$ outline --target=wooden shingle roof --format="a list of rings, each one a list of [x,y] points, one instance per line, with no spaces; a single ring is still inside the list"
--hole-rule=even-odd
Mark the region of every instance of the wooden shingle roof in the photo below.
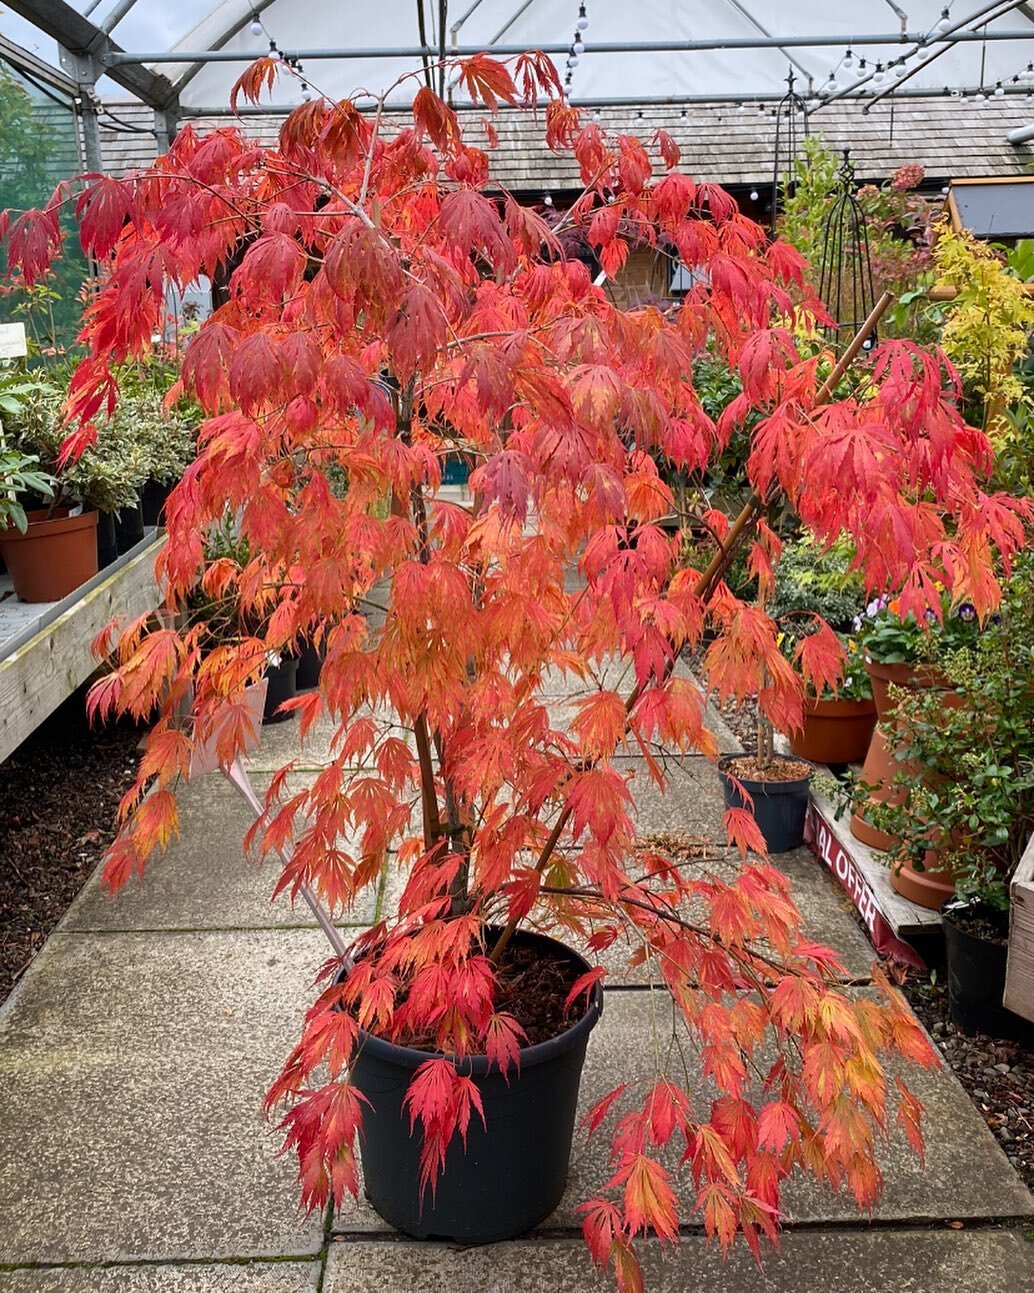
[[[930,180],[969,176],[1025,174],[1031,172],[1034,155],[1030,145],[1010,145],[1007,132],[1034,120],[1034,101],[1012,96],[980,107],[973,101],[948,98],[884,100],[865,114],[857,103],[831,105],[812,115],[811,129],[836,151],[848,146],[859,182],[884,180],[905,162],[922,164]],[[772,181],[776,124],[770,110],[761,118],[754,106],[653,104],[640,107],[613,106],[584,112],[586,119],[592,114],[607,131],[637,134],[648,142],[658,128],[667,131],[681,147],[685,171],[725,185],[754,185]],[[500,146],[490,154],[492,173],[499,183],[514,191],[562,191],[579,188],[577,167],[572,157],[553,153],[544,144],[542,118],[506,111],[496,120]],[[147,165],[156,153],[153,135],[101,129],[106,166],[113,175]],[[282,120],[279,116],[249,115],[239,123],[248,136],[272,142]],[[119,105],[111,109],[124,124],[150,129],[151,111],[138,105]],[[484,143],[483,130],[471,122],[473,142]],[[227,123],[224,119],[194,122],[199,129]]]

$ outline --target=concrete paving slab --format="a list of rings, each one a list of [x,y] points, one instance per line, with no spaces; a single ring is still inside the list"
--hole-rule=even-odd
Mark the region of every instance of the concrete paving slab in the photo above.
[[[317,927],[308,907],[300,899],[293,905],[288,894],[271,901],[279,873],[278,859],[244,855],[243,839],[253,820],[242,798],[219,773],[213,773],[183,787],[179,793],[180,835],[165,855],[155,855],[142,881],[133,881],[114,899],[101,887],[99,866],[67,914],[60,928],[62,933],[95,930],[175,930],[292,927]],[[361,894],[353,910],[336,914],[341,924],[371,924],[375,917],[378,892],[372,887]],[[262,799],[269,785],[269,775],[255,773],[252,778],[256,792]],[[301,773],[291,778],[290,789],[296,791],[311,783],[315,775]]]
[[[339,725],[338,721],[323,710],[302,741],[299,720],[295,718],[263,726],[260,744],[245,761],[250,773],[274,772],[293,760],[298,768],[320,768],[332,761],[335,756],[335,740]],[[412,739],[406,729],[398,728],[392,733],[400,740]],[[385,706],[374,711],[379,718],[390,718],[392,712]]]
[[[925,1106],[926,1164],[910,1151],[903,1135],[894,1134],[880,1149],[879,1156],[886,1183],[884,1193],[872,1214],[877,1221],[894,1224],[957,1219],[966,1220],[1034,1216],[1034,1201],[953,1075],[947,1068],[929,1071],[909,1070],[908,1082]],[[619,1084],[652,1077],[654,1041],[663,1055],[673,1026],[670,999],[663,993],[634,988],[607,991],[602,1019],[591,1035],[579,1099],[579,1117]],[[578,1205],[594,1195],[612,1174],[605,1131],[589,1142],[576,1133],[568,1187],[556,1213],[544,1224],[543,1230],[581,1230]],[[836,1195],[799,1176],[785,1187],[782,1205],[790,1221],[800,1224],[863,1224],[851,1197]],[[363,1198],[357,1205],[349,1201],[333,1227],[339,1233],[369,1233],[387,1229]],[[684,1218],[692,1215],[692,1191],[683,1180]],[[694,1053],[687,1048],[684,1056],[691,1073],[700,1069]],[[702,1106],[708,1098],[703,1078],[696,1085]],[[681,1066],[681,1058],[675,1054],[671,1063]]]
[[[293,1163],[277,1154],[280,1141],[261,1116],[262,1097],[298,1035],[314,977],[327,955],[326,942],[316,930],[274,930],[177,934],[100,934],[51,938],[0,1015],[0,1264],[308,1256],[318,1252],[323,1238],[320,1219],[299,1216]]]
[[[313,1293],[318,1287],[321,1262],[317,1259],[304,1262],[194,1264],[188,1265],[79,1267],[25,1269],[0,1273],[0,1293]]]
[[[1015,1231],[936,1232],[878,1231],[786,1234],[780,1252],[767,1254],[761,1271],[742,1244],[727,1258],[700,1236],[683,1237],[677,1248],[662,1251],[657,1243],[642,1243],[640,1250],[648,1293],[682,1293],[703,1288],[709,1293],[742,1293],[746,1290],[797,1293],[887,1293],[891,1290],[925,1293],[971,1288],[987,1293],[1029,1293],[1034,1287],[1034,1247]],[[595,1270],[583,1242],[574,1238],[506,1243],[462,1250],[434,1243],[348,1242],[331,1246],[323,1293],[382,1293],[383,1289],[418,1293],[452,1293],[456,1290],[477,1290],[481,1293],[595,1293],[614,1287],[611,1273],[602,1278]]]
[[[877,953],[855,919],[851,902],[815,857],[805,848],[773,858],[774,865],[790,878],[792,895],[804,918],[806,937],[838,951],[844,967],[843,981],[852,982],[869,979]],[[635,944],[627,940],[620,940],[599,956],[587,949],[582,952],[590,962],[605,965],[609,971],[608,986],[638,985],[658,981],[656,973],[643,966],[629,967],[627,962]],[[738,856],[724,862],[709,862],[702,869],[726,879],[733,880],[739,868]],[[577,948],[577,941],[564,935],[563,941]],[[690,919],[692,913],[687,908],[686,916]]]

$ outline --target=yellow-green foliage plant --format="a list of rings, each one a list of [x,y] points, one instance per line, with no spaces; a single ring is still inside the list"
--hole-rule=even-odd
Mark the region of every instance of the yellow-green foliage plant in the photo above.
[[[955,230],[944,220],[937,227],[938,235],[933,255],[938,287],[953,287],[955,295],[944,304],[940,344],[961,375],[970,418],[989,433],[998,449],[1008,432],[1005,409],[1025,397],[1024,387],[1014,367],[1027,354],[1030,334],[1034,327],[1034,299],[1020,280],[1009,273],[1000,253],[968,232]]]

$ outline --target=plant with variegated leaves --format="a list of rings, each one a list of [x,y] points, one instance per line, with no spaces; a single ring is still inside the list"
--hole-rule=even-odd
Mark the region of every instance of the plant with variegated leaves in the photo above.
[[[359,973],[323,989],[269,1097],[299,1158],[303,1200],[314,1208],[358,1189],[354,1147],[364,1111],[347,1069],[364,1027],[392,1040],[423,1036],[439,1049],[417,1073],[409,1096],[431,1182],[446,1145],[478,1110],[452,1059],[479,1053],[513,1074],[521,1031],[495,1004],[502,939],[486,939],[486,924],[559,930],[596,953],[625,946],[670,993],[680,1039],[697,1047],[711,1090],[690,1085],[675,1048],[657,1047],[657,1070],[616,1090],[589,1114],[589,1129],[611,1126],[613,1176],[583,1208],[590,1251],[628,1290],[640,1286],[634,1242],[645,1234],[671,1241],[695,1214],[724,1244],[776,1235],[784,1179],[799,1168],[870,1206],[880,1190],[874,1139],[894,1117],[919,1147],[919,1102],[887,1068],[898,1057],[933,1062],[920,1028],[883,979],[881,1003],[839,989],[836,956],[808,939],[784,877],[766,862],[753,817],[740,809],[725,817],[730,850],[752,851],[737,873],[635,849],[627,776],[614,754],[632,750],[663,786],[659,748],[717,756],[701,694],[674,664],[710,628],[707,681],[723,700],[760,691],[761,710],[783,731],[799,724],[804,687],[819,692],[843,670],[843,650],[827,625],[805,638],[796,670],[781,655],[773,620],[722,582],[728,518],[708,513],[716,558],[704,569],[679,564],[689,550],[659,524],[672,504],[655,459],[704,472],[739,424],[758,418],[746,473],[762,501],[783,493],[822,546],[852,537],[867,590],[894,590],[919,619],[945,586],[986,613],[999,598],[994,566],[1023,544],[1027,505],[985,492],[989,444],[958,417],[954,376],[942,357],[899,342],[877,348],[842,400],[821,384],[819,358],[801,357],[786,323],[804,290],[799,256],[742,215],[721,188],[683,175],[673,141],[611,137],[562,99],[550,61],[528,54],[508,66],[479,55],[456,65],[467,92],[491,111],[544,95],[547,146],[573,152],[585,188],[562,221],[589,241],[608,275],[619,273],[633,242],[666,249],[694,270],[695,287],[672,308],[617,309],[546,223],[491,179],[492,120],[468,124],[426,86],[416,92],[409,121],[317,97],[292,111],[270,149],[227,127],[202,136],[188,127],[148,171],[60,190],[51,206],[10,224],[8,252],[28,281],[42,274],[60,246],[59,208],[76,202],[84,247],[106,270],[82,331],[89,353],[72,385],[70,455],[89,442],[93,414],[119,397],[110,367],[147,351],[168,282],[228,279],[229,296],[186,346],[182,385],[205,409],[198,456],[170,498],[159,575],[175,610],[198,584],[213,598],[233,596],[260,629],[203,654],[205,626],[129,625],[112,647],[115,669],[93,691],[94,712],[159,713],[106,866],[107,885],[119,890],[177,830],[176,792],[197,743],[218,728],[218,757],[227,764],[249,738],[244,692],[270,652],[325,631],[326,658],[319,690],[293,701],[304,735],[322,715],[337,728],[331,762],[305,790],[274,777],[258,838],[267,853],[293,841],[278,887],[296,895],[305,884],[338,914],[379,881],[385,856],[404,878],[398,911],[359,939]],[[715,425],[692,387],[693,360],[708,352],[737,367],[744,389]],[[756,508],[735,535],[767,588],[780,544]],[[445,454],[460,451],[476,464],[469,507],[434,498]],[[246,562],[204,561],[204,535],[230,509],[249,548]],[[539,690],[548,671],[578,690],[569,729]],[[237,84],[252,99],[280,66],[263,58]],[[629,661],[627,689],[601,673],[613,656]],[[173,717],[192,696],[193,730]],[[578,985],[572,1010],[603,971]]]

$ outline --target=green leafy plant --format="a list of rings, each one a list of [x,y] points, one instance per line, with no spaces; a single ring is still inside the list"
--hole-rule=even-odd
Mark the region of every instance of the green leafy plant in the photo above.
[[[1015,598],[1004,614],[1002,622],[972,646],[954,653],[945,663],[944,670],[960,701],[947,707],[940,691],[895,690],[895,727],[899,741],[899,754],[911,771],[899,778],[904,800],[884,805],[880,825],[901,840],[894,856],[922,871],[927,850],[938,850],[938,866],[949,865],[955,873],[957,897],[1002,911],[1009,905],[1009,880],[1034,829],[1034,648],[1016,633],[1022,621],[1029,630],[1029,614],[1017,613]]]
[[[16,496],[20,493],[29,492],[48,498],[53,496],[54,479],[47,472],[40,470],[38,458],[7,447],[0,434],[0,530],[13,526],[24,534],[28,527],[28,521],[22,501]]]
[[[974,646],[982,631],[978,614],[974,606],[967,601],[953,607],[946,591],[941,598],[941,616],[928,607],[921,623],[912,612],[902,613],[900,599],[881,597],[868,603],[864,615],[857,618],[855,627],[865,654],[873,661],[884,664],[915,664],[940,662],[953,652]]]

